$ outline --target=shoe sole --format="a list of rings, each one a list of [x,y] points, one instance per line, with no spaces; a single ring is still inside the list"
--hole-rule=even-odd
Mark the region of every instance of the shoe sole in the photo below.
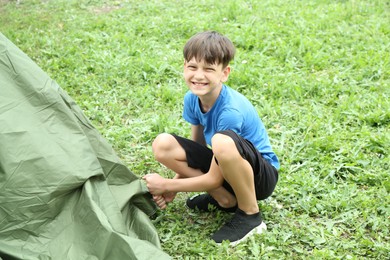
[[[267,229],[266,225],[263,220],[262,223],[258,226],[253,229],[249,232],[242,238],[233,242],[230,242],[231,247],[232,246],[235,246],[240,243],[242,242],[252,235],[257,234],[262,234]],[[223,243],[218,243],[216,244],[220,245]]]

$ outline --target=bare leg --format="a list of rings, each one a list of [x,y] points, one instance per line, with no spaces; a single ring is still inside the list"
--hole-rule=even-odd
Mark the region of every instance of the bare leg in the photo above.
[[[223,186],[213,190],[209,190],[208,193],[217,201],[219,205],[225,208],[228,208],[233,207],[237,205],[237,200],[235,196],[224,188]],[[213,158],[209,171],[221,171],[221,170],[220,166],[216,163],[215,159]]]
[[[237,199],[238,207],[248,214],[253,214],[259,212],[259,209],[255,193],[253,170],[248,161],[242,158],[237,149],[233,139],[226,135],[220,134],[216,134],[212,139],[213,152],[218,161],[222,174],[225,179],[232,187],[235,193]]]
[[[156,160],[175,172],[176,174],[175,178],[186,178],[198,176],[203,174],[199,169],[195,169],[188,167],[186,159],[186,155],[184,150],[173,136],[166,133],[164,133],[157,136],[152,145],[153,152]]]
[[[199,170],[188,167],[186,159],[186,155],[183,149],[177,141],[172,135],[166,133],[162,133],[156,137],[152,145],[153,152],[156,160],[167,167],[175,172],[176,174],[174,178],[181,178],[194,177],[203,173]],[[152,196],[157,205],[162,209],[166,208],[166,204],[173,201],[176,195],[176,192],[170,192],[165,194],[157,196]]]

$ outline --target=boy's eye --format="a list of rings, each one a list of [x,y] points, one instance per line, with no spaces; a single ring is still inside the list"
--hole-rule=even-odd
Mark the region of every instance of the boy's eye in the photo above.
[[[215,71],[215,69],[213,68],[206,68],[206,71]]]

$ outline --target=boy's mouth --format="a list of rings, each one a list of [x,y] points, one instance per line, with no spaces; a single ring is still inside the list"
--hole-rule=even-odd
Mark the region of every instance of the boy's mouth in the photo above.
[[[207,86],[208,84],[209,83],[196,82],[192,82],[192,84],[198,87]]]

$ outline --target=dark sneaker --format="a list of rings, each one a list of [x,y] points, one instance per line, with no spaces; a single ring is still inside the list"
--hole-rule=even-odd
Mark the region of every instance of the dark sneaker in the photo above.
[[[188,208],[193,209],[197,209],[201,211],[209,212],[213,210],[214,209],[218,209],[218,210],[230,213],[234,212],[237,210],[237,206],[236,206],[229,208],[225,208],[221,207],[218,203],[212,196],[207,193],[203,194],[199,194],[191,197],[187,199],[186,204]]]
[[[232,219],[228,222],[219,230],[211,237],[215,242],[219,244],[225,240],[229,240],[231,245],[235,245],[241,242],[253,234],[260,234],[266,230],[266,224],[262,220],[260,213],[257,213],[252,215],[248,215],[238,208]]]

